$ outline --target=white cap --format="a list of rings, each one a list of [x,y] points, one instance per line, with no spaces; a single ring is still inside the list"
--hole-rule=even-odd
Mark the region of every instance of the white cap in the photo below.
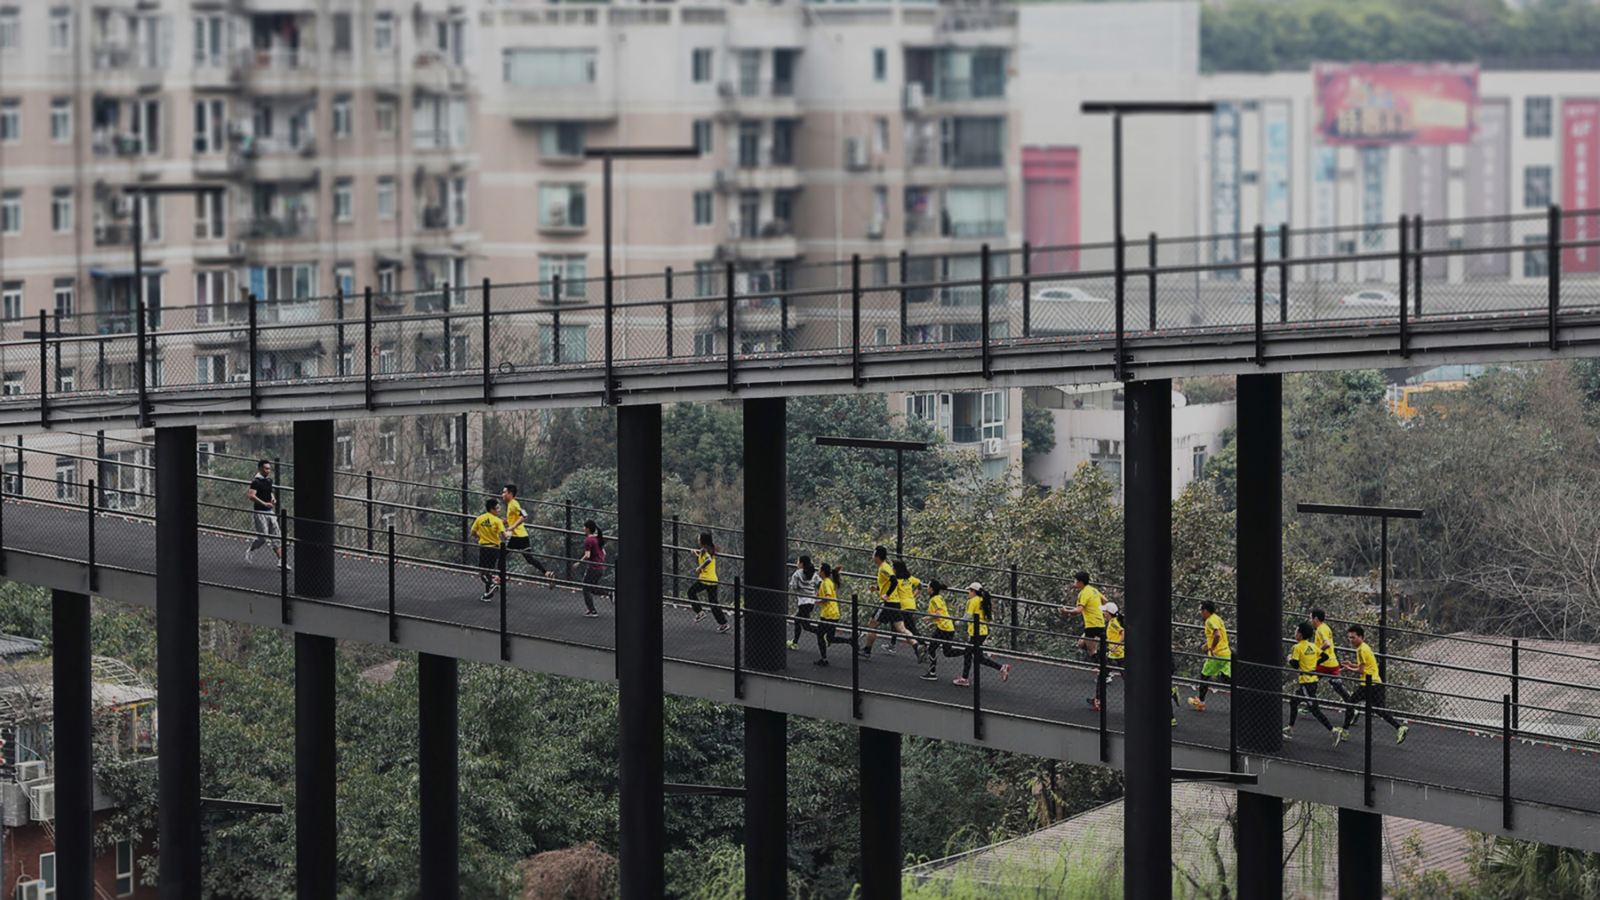
[[[968,585],[966,589],[971,592],[981,592],[983,589],[981,582],[974,581]]]
[[[1108,615],[1114,615],[1118,613],[1119,608],[1115,602],[1108,602],[1102,605],[1102,612]]]

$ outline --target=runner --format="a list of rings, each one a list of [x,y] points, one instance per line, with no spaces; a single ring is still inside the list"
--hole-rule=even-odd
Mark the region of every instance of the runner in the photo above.
[[[718,551],[709,532],[702,532],[698,539],[698,547],[694,552],[696,581],[688,590],[686,595],[694,614],[694,622],[702,621],[705,614],[696,600],[703,595],[710,607],[719,633],[726,633],[729,628],[727,617],[718,605],[719,582],[716,565]]]
[[[1340,677],[1342,670],[1330,628],[1327,624],[1325,611],[1320,608],[1312,608],[1309,613],[1315,630],[1314,642],[1323,655],[1318,660],[1317,671],[1320,677],[1328,680],[1329,687],[1347,703],[1351,700],[1351,695],[1343,685]]]
[[[915,591],[921,584],[920,579],[910,575],[908,568],[903,560],[897,559],[893,565],[895,583],[889,599],[898,605],[900,612],[899,619],[894,625],[894,633],[904,634],[913,650],[919,663],[924,662],[926,653],[923,643],[917,636],[915,625],[916,606]]]
[[[1125,654],[1125,628],[1122,614],[1115,602],[1107,602],[1101,607],[1106,620],[1106,664],[1108,668],[1106,676],[1106,685],[1116,676],[1115,670],[1123,667]],[[1099,711],[1101,703],[1098,694],[1085,699],[1092,710]]]
[[[248,566],[253,564],[253,553],[262,546],[270,544],[276,557],[283,562],[283,550],[277,514],[278,510],[278,499],[274,488],[272,462],[262,458],[258,463],[258,470],[247,490],[247,495],[252,505],[252,523],[256,536],[244,553],[244,562]],[[285,567],[292,569],[292,564]]]
[[[485,587],[481,599],[485,602],[490,601],[500,583],[499,570],[503,543],[506,536],[504,521],[499,516],[499,501],[493,498],[485,500],[485,512],[476,518],[471,525],[471,532],[478,542],[478,559],[479,577]]]
[[[796,613],[793,625],[793,635],[787,645],[790,650],[798,649],[798,642],[803,631],[812,628],[805,620],[810,619],[818,593],[821,577],[815,568],[810,555],[801,555],[791,576],[788,589],[789,593],[795,597]]]
[[[1061,607],[1063,615],[1081,614],[1083,626],[1078,645],[1084,652],[1085,659],[1098,663],[1097,653],[1106,635],[1106,625],[1102,606],[1105,601],[1103,594],[1089,583],[1090,575],[1083,570],[1074,574],[1074,586],[1077,590],[1075,607]]]
[[[1288,660],[1292,668],[1298,672],[1296,688],[1290,702],[1289,723],[1283,729],[1284,739],[1292,739],[1299,708],[1303,702],[1312,716],[1333,734],[1335,748],[1343,741],[1348,733],[1344,728],[1333,726],[1322,711],[1316,698],[1318,678],[1316,666],[1321,654],[1313,642],[1316,632],[1310,622],[1301,622],[1297,627],[1298,642],[1292,647]]]
[[[970,685],[969,677],[973,662],[999,670],[1002,680],[1008,679],[1011,669],[1009,664],[1001,665],[981,651],[982,646],[989,634],[988,623],[992,617],[992,607],[988,593],[978,581],[967,586],[968,596],[967,607],[969,646],[964,657],[962,675],[953,680],[953,684],[964,687]]]
[[[929,626],[927,653],[928,669],[921,678],[931,681],[937,680],[937,668],[939,656],[956,657],[965,655],[965,650],[959,645],[956,633],[955,621],[951,616],[942,594],[947,587],[937,579],[930,579],[929,586],[930,595],[925,620]]]
[[[531,551],[530,537],[526,526],[527,518],[517,498],[518,487],[514,484],[505,484],[500,497],[505,505],[504,519],[509,538],[507,545],[507,553],[521,553],[522,557],[535,573],[541,573],[553,583],[553,573]]]
[[[1360,714],[1360,705],[1370,696],[1375,713],[1392,726],[1396,732],[1396,744],[1404,743],[1410,726],[1401,724],[1385,706],[1385,689],[1371,645],[1365,642],[1363,626],[1352,624],[1347,630],[1347,637],[1357,657],[1355,663],[1346,663],[1344,668],[1363,679],[1362,683],[1347,699],[1349,703],[1343,725],[1346,731],[1353,726]]]
[[[1205,710],[1205,699],[1209,690],[1208,679],[1224,684],[1231,683],[1231,649],[1225,624],[1217,612],[1215,604],[1209,600],[1202,602],[1200,607],[1203,624],[1207,656],[1202,669],[1202,681],[1197,690],[1197,697],[1188,698],[1189,705],[1199,713]]]
[[[845,643],[855,648],[853,637],[837,637],[837,630],[840,617],[840,609],[837,597],[836,573],[828,563],[822,563],[816,591],[818,620],[815,630],[820,657],[813,664],[819,666],[829,666],[827,655],[828,647],[834,643]]]
[[[880,604],[867,624],[869,630],[859,655],[870,659],[880,629],[888,628],[893,632],[893,625],[900,620],[901,612],[899,604],[890,600],[890,596],[895,584],[894,568],[888,563],[886,547],[879,545],[874,549],[873,558],[876,569],[876,580]],[[885,651],[891,654],[895,652],[892,642]]]
[[[585,617],[595,617],[599,615],[594,605],[594,596],[603,592],[599,586],[604,573],[607,556],[604,547],[604,536],[595,521],[591,519],[584,522],[585,535],[580,563],[584,564],[582,575],[582,595],[586,608]]]

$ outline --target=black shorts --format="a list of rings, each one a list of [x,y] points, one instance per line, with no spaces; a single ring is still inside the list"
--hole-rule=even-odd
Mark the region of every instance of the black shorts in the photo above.
[[[527,536],[518,537],[514,536],[509,538],[507,545],[508,549],[513,551],[530,549],[530,538]]]
[[[500,556],[500,547],[495,545],[478,544],[478,568],[498,571]]]
[[[1108,667],[1117,668],[1122,668],[1124,665],[1124,657],[1107,657],[1107,663]]]
[[[1099,627],[1084,627],[1082,635],[1085,638],[1104,639],[1106,634],[1106,630],[1104,626]]]
[[[898,622],[904,621],[904,614],[898,603],[885,602],[880,608],[877,614],[877,620],[880,626],[891,626]]]

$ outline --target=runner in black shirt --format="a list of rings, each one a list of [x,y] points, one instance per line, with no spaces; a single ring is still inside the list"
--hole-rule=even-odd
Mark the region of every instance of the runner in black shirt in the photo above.
[[[245,564],[252,565],[253,553],[263,545],[271,544],[274,554],[282,561],[283,555],[281,536],[278,524],[278,499],[272,478],[272,465],[270,461],[263,459],[258,461],[258,472],[251,482],[246,494],[251,502],[252,527],[257,535],[245,552]]]

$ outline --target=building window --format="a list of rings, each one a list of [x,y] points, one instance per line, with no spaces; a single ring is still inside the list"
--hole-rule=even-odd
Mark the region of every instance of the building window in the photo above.
[[[75,314],[75,291],[74,284],[71,278],[57,279],[53,293],[55,315],[63,319],[71,319]]]
[[[337,263],[334,269],[334,279],[336,291],[345,298],[353,297],[355,292],[354,277],[354,266],[349,263]]]
[[[351,178],[340,178],[335,181],[333,194],[334,216],[337,222],[349,222],[353,220],[353,182]]]
[[[776,189],[773,195],[773,219],[775,223],[780,223],[787,228],[792,227],[796,192],[794,189]],[[884,188],[876,188],[875,191],[884,191]]]
[[[0,380],[0,394],[7,396],[21,395],[25,390],[25,374],[17,370],[12,372],[5,372]]]
[[[540,130],[540,153],[542,157],[550,159],[576,159],[583,157],[585,142],[585,129],[583,123],[573,122],[556,122],[543,125]]]
[[[390,294],[396,290],[397,269],[392,266],[383,266],[377,270],[377,291],[381,294]]]
[[[57,188],[52,191],[51,206],[51,224],[53,232],[59,234],[72,232],[74,219],[74,210],[73,193],[70,188]]]
[[[353,43],[351,14],[347,12],[335,12],[333,16],[333,53],[348,55],[352,50]]]
[[[389,99],[379,99],[375,105],[375,111],[376,129],[379,135],[392,136],[396,130],[396,102]]]
[[[55,465],[55,495],[57,500],[70,500],[74,498],[77,481],[77,460],[67,457],[57,457]]]
[[[996,168],[1004,165],[1005,121],[999,117],[958,117],[942,120],[941,125],[941,164],[956,168]]]
[[[391,220],[395,217],[396,209],[396,197],[395,182],[392,177],[385,176],[377,179],[376,196],[376,206],[378,218],[382,220]]]
[[[1003,439],[1005,435],[1006,415],[1006,391],[986,391],[981,394],[980,402],[981,422],[981,437],[988,439]]]
[[[692,134],[693,144],[702,156],[711,154],[713,149],[712,121],[708,119],[695,119],[692,124]]]
[[[200,270],[195,272],[195,319],[198,324],[209,324],[223,322],[227,319],[226,311],[229,300],[229,282],[231,273],[227,270]]]
[[[133,845],[131,841],[123,840],[117,842],[115,846],[116,864],[116,878],[115,889],[117,896],[131,896],[135,888],[135,875]]]
[[[67,393],[75,391],[76,387],[75,374],[75,369],[68,367],[60,367],[56,374],[56,391],[59,393]]]
[[[717,336],[715,332],[701,332],[694,335],[693,350],[694,355],[701,356],[709,356],[716,354],[716,340]]]
[[[379,347],[378,357],[377,374],[393,374],[396,370],[397,351],[393,343],[385,343]]]
[[[351,132],[352,112],[351,106],[352,102],[350,95],[339,95],[333,100],[332,109],[332,128],[335,138],[348,138]]]
[[[450,220],[453,227],[460,228],[465,227],[467,215],[467,184],[465,176],[453,176],[450,182],[449,203]]]
[[[1525,166],[1524,173],[1524,205],[1528,207],[1547,207],[1551,201],[1552,178],[1552,167],[1545,165]]]
[[[195,357],[196,384],[220,384],[227,382],[227,364],[226,357],[222,355],[201,355]]]
[[[388,11],[380,11],[375,14],[374,25],[373,44],[375,52],[384,53],[392,51],[394,46],[394,21],[392,13]]]
[[[984,187],[954,186],[945,191],[945,215],[946,237],[968,238],[1002,236],[1005,232],[1007,219],[1007,190],[1004,186]]]
[[[20,32],[19,11],[14,7],[0,8],[0,52],[14,51],[19,48]]]
[[[227,126],[226,119],[226,104],[223,99],[214,98],[207,100],[197,100],[194,105],[194,150],[197,154],[218,153],[225,151],[227,147],[225,136]]]
[[[347,344],[341,347],[336,359],[336,375],[343,377],[354,375],[353,361],[354,357],[353,347]]]
[[[1529,248],[1523,251],[1523,276],[1531,278],[1539,278],[1547,276],[1549,271],[1549,259],[1547,247],[1548,236],[1544,234],[1526,235],[1523,243]]]
[[[503,51],[503,79],[507,84],[520,87],[557,87],[595,84],[597,73],[597,51],[592,48],[508,48]]]
[[[538,270],[539,294],[540,299],[551,299],[554,295],[552,285],[557,276],[562,280],[561,299],[565,302],[576,299],[581,300],[585,297],[585,282],[587,277],[586,258],[583,254],[541,254],[538,259]]]
[[[0,469],[0,492],[10,495],[21,495],[23,483],[22,466],[17,462],[6,462]]]
[[[713,194],[709,191],[695,191],[693,197],[693,223],[698,226],[708,226],[713,224],[714,215],[713,206]]]
[[[873,81],[882,82],[887,79],[887,49],[881,48],[873,48]]]
[[[761,123],[757,121],[747,120],[738,123],[738,163],[740,167],[751,168],[760,166]]]
[[[203,240],[209,239],[216,240],[226,237],[226,223],[223,213],[225,206],[225,189],[196,194],[194,200],[194,235],[196,239]]]
[[[539,223],[540,227],[565,228],[582,228],[586,225],[585,186],[580,183],[560,184],[540,184],[539,189]]]
[[[1206,445],[1198,445],[1192,448],[1192,480],[1201,480],[1204,476],[1204,470],[1208,457]]]
[[[0,194],[0,234],[11,235],[19,235],[22,230],[22,217],[21,190],[8,190]]]
[[[378,457],[381,462],[391,464],[396,461],[396,436],[393,428],[380,430],[377,435],[378,445]]]
[[[354,463],[353,444],[354,446],[353,436],[348,434],[336,435],[335,462],[337,467],[346,470],[353,469]]]
[[[563,324],[560,328],[560,363],[584,362],[587,358],[587,325],[567,325]],[[553,342],[554,330],[548,326],[540,330],[540,363],[548,364],[556,362]]]
[[[232,22],[224,15],[200,15],[193,18],[194,38],[194,63],[196,67],[207,67],[220,68],[226,64],[232,40]]]
[[[0,143],[15,143],[21,140],[21,100],[14,98],[0,99]]]
[[[692,83],[707,83],[712,80],[713,48],[693,48],[691,57]]]
[[[23,314],[23,283],[19,281],[9,281],[0,286],[0,313],[5,321],[16,321],[21,319]]]
[[[771,164],[787,166],[794,164],[795,131],[797,124],[796,120],[788,119],[775,119],[773,123],[773,138],[771,154]]]
[[[1524,103],[1524,138],[1549,138],[1552,133],[1552,98],[1548,96],[1528,96]]]
[[[72,141],[73,127],[72,102],[70,98],[56,98],[51,101],[50,120],[50,132],[51,140],[56,143],[66,143]]]

